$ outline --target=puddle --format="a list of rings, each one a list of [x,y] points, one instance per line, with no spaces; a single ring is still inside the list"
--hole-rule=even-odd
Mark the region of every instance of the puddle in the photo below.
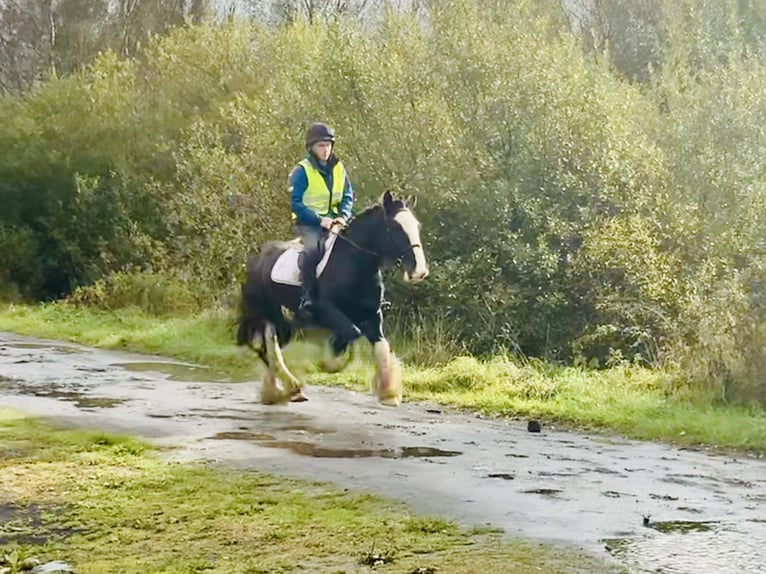
[[[662,533],[676,533],[699,532],[706,532],[710,531],[720,523],[716,522],[696,521],[689,521],[679,520],[677,521],[669,521],[651,522],[646,526]]]
[[[219,409],[191,409],[190,412],[195,416],[208,419],[220,419],[242,421],[249,423],[250,428],[264,429],[269,432],[292,432],[304,435],[320,435],[337,433],[341,429],[318,425],[314,417],[286,411],[242,411],[242,414],[236,414],[230,410],[223,412]]]
[[[606,550],[632,573],[645,574],[660,572],[670,574],[692,574],[714,572],[718,574],[737,574],[763,572],[766,561],[766,549],[763,542],[766,533],[763,525],[750,522],[734,523],[679,521],[666,521],[652,524],[642,535],[602,540]]]
[[[127,400],[107,397],[88,396],[76,391],[69,391],[22,384],[7,384],[7,381],[0,381],[0,387],[6,387],[22,394],[32,396],[57,399],[75,403],[76,407],[84,409],[99,408],[111,408],[125,403]]]
[[[71,354],[83,352],[80,348],[60,345],[51,345],[39,343],[5,343],[0,349],[7,347],[19,349],[33,349],[48,350],[61,353]]]
[[[128,363],[116,363],[111,366],[119,367],[132,372],[148,372],[159,373],[166,376],[168,380],[183,382],[221,382],[225,383],[238,382],[242,382],[247,379],[237,379],[219,370],[201,366],[167,362],[130,362]]]
[[[222,432],[218,433],[211,438],[218,440],[243,440],[266,441],[272,441],[276,440],[274,436],[268,434],[243,431],[234,431],[230,432]]]
[[[454,457],[462,454],[462,452],[444,450],[432,447],[406,447],[377,449],[373,448],[346,448],[326,446],[309,442],[285,440],[277,440],[271,435],[246,431],[235,431],[218,433],[209,438],[219,440],[252,440],[258,442],[262,447],[283,449],[288,450],[296,454],[316,458],[379,458],[396,459],[442,457]]]

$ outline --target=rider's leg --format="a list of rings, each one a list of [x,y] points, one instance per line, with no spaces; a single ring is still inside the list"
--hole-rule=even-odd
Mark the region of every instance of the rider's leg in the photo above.
[[[322,239],[321,228],[317,227],[304,226],[298,229],[303,239],[303,250],[300,256],[299,260],[301,287],[301,297],[298,308],[298,313],[305,313],[309,314],[313,312],[317,296],[317,289],[316,268],[322,256]]]

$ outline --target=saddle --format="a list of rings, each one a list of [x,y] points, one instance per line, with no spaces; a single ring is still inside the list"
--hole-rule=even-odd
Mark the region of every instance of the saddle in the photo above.
[[[289,242],[289,247],[277,260],[271,270],[271,280],[276,283],[285,285],[296,286],[301,286],[299,263],[299,257],[303,249],[302,241],[298,238]],[[334,233],[330,233],[325,242],[324,254],[316,268],[316,275],[318,279],[326,267],[330,256],[338,236]]]

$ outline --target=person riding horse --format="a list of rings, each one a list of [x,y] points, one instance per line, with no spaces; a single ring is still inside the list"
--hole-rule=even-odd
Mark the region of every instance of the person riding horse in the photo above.
[[[333,153],[334,133],[326,124],[314,124],[307,131],[305,140],[307,155],[290,174],[291,205],[296,232],[302,236],[305,245],[298,251],[294,242],[270,241],[248,259],[241,291],[241,304],[236,338],[239,345],[247,345],[258,354],[267,369],[262,379],[261,400],[267,404],[284,401],[301,402],[307,400],[300,381],[287,367],[281,350],[297,335],[312,329],[328,335],[328,356],[320,365],[325,371],[336,372],[349,363],[351,353],[345,354],[357,339],[364,337],[373,347],[377,363],[373,386],[381,404],[398,405],[402,400],[401,367],[384,334],[383,323],[384,290],[382,269],[396,265],[402,269],[404,282],[417,283],[428,277],[428,266],[420,235],[420,225],[406,201],[387,189],[379,200],[351,219],[354,193],[343,166]],[[316,277],[318,264],[322,259],[327,235],[337,230],[337,236],[320,277]]]
[[[306,156],[292,171],[289,178],[292,217],[295,223],[295,233],[302,238],[304,247],[300,259],[301,297],[298,308],[298,315],[305,320],[313,317],[318,296],[317,289],[316,267],[323,256],[326,235],[337,227],[344,227],[351,217],[354,200],[354,192],[344,166],[334,153],[335,134],[331,128],[323,123],[315,123],[308,128],[305,137]]]

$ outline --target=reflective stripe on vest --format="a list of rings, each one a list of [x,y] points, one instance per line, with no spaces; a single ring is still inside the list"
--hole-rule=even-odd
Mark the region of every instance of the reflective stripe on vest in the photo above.
[[[304,159],[298,163],[304,169],[307,179],[307,186],[303,196],[303,204],[321,217],[337,217],[339,206],[342,199],[345,181],[345,170],[340,160],[334,165],[332,173],[332,190],[329,190],[321,172],[313,166],[309,159]],[[297,216],[293,214],[293,220]]]

